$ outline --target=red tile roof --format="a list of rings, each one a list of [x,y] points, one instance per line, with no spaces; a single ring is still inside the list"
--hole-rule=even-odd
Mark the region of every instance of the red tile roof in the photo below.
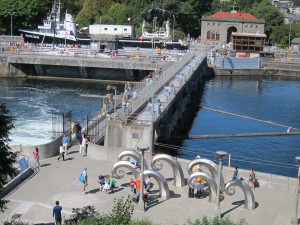
[[[237,18],[251,20],[257,20],[257,18],[251,14],[249,13],[235,12],[237,13],[225,12],[216,12],[216,13],[208,17],[211,18],[216,18],[220,19],[229,18]]]

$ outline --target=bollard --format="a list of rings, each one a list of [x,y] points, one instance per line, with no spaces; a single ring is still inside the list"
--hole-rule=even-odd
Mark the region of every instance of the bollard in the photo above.
[[[232,167],[231,166],[231,154],[229,154],[228,161],[228,168]]]

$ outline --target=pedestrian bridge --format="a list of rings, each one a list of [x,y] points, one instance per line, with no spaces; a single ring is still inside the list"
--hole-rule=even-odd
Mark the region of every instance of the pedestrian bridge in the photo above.
[[[129,87],[124,93],[128,93],[129,89],[137,93],[135,98],[129,98],[126,105],[116,101],[116,99],[107,99],[104,108],[100,114],[88,119],[87,126],[82,130],[91,137],[92,142],[102,144],[107,147],[127,148],[134,149],[139,144],[143,143],[148,145],[152,151],[152,143],[158,138],[170,140],[171,135],[178,123],[178,121],[183,119],[183,115],[190,103],[192,94],[197,91],[198,83],[202,81],[203,76],[209,75],[208,68],[206,62],[206,54],[202,52],[187,52],[179,62],[174,62],[172,65],[165,67],[161,73],[154,73],[152,78],[147,78],[140,82],[140,84]]]

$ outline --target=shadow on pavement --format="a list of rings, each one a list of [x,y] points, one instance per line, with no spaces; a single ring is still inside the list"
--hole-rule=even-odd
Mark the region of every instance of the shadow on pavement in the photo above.
[[[67,152],[67,155],[77,153],[80,151],[70,151],[72,152]]]
[[[88,194],[89,193],[93,194],[99,192],[99,188],[95,188],[97,189],[89,190]]]
[[[236,205],[236,206],[222,213],[221,212],[221,217],[222,219],[225,215],[241,206],[241,205],[245,204],[245,200],[239,200],[241,201],[236,201],[232,203],[232,205]]]
[[[161,201],[159,199],[161,198],[158,196],[148,196],[147,200],[147,204],[145,205],[145,209],[146,211],[152,207],[156,206],[156,205],[160,204],[165,201],[169,199],[165,199]]]
[[[51,163],[45,163],[47,164],[43,164],[39,167],[46,167],[52,165]]]
[[[124,183],[119,186],[123,187],[129,187],[131,185],[128,183]]]
[[[65,161],[73,160],[75,158],[72,157],[68,157],[70,158],[66,158]]]
[[[114,189],[114,193],[118,192],[123,190],[125,188],[116,188],[118,189]],[[110,192],[110,194],[114,194],[112,193]]]
[[[179,198],[182,196],[179,194],[174,193],[174,191],[170,191],[170,197],[175,198]]]

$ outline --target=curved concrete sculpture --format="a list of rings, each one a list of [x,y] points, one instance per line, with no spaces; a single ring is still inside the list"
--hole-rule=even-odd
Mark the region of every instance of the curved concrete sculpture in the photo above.
[[[191,184],[192,180],[195,178],[201,178],[206,181],[207,185],[208,183],[209,197],[209,202],[216,202],[217,190],[217,184],[214,178],[210,175],[206,173],[202,172],[196,172],[192,174],[191,174],[187,181],[188,186],[191,188],[195,189],[196,187]]]
[[[140,175],[139,171],[136,170],[134,165],[128,161],[119,161],[113,165],[112,170],[112,176],[114,176],[118,179],[120,179],[124,177],[125,176],[125,172],[122,170],[119,169],[122,168],[126,168],[130,170],[135,177],[136,178]]]
[[[157,171],[162,169],[162,164],[159,162],[162,160],[167,162],[172,168],[173,172],[173,176],[174,180],[173,179],[173,184],[178,187],[182,187],[185,185],[185,181],[183,171],[181,166],[179,162],[173,157],[169,155],[165,154],[158,154],[152,159],[151,166],[152,168]]]
[[[144,174],[145,178],[147,176],[152,177],[156,180],[159,186],[160,193],[160,197],[164,199],[168,199],[170,196],[169,188],[166,180],[164,176],[162,176],[159,172],[150,170],[145,170],[143,174]]]
[[[212,161],[207,159],[199,158],[201,159],[195,159],[189,163],[188,167],[187,169],[189,174],[192,174],[193,172],[193,167],[197,165],[206,167],[210,172],[212,176],[213,176],[216,181],[218,181],[219,173],[217,169],[216,168],[217,164]],[[225,191],[225,187],[223,175],[221,173],[221,184],[220,189],[223,193]]]
[[[234,194],[235,192],[234,186],[237,186],[241,188],[244,193],[245,199],[245,204],[244,208],[246,209],[253,210],[255,209],[255,199],[254,194],[251,188],[245,182],[238,179],[234,179],[236,180],[232,180],[227,183],[225,189],[225,193],[230,196]]]
[[[142,154],[136,151],[124,151],[120,153],[118,157],[118,161],[122,160],[126,160],[123,158],[127,157],[127,158],[129,157],[135,159],[138,163],[138,165],[141,165],[141,162]],[[148,169],[148,166],[146,160],[144,160],[144,168],[147,169]]]

